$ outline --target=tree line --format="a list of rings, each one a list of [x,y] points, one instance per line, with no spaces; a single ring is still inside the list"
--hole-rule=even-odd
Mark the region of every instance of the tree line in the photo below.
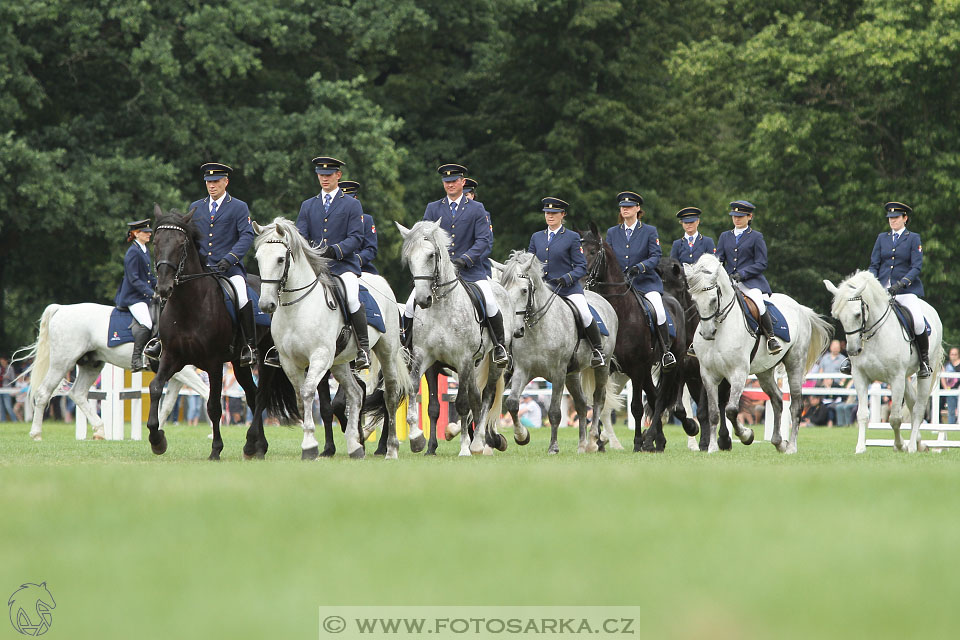
[[[960,183],[960,130],[955,126],[960,50],[960,5],[942,0],[896,1],[786,0],[478,0],[463,4],[426,0],[249,1],[139,0],[0,2],[0,352],[33,342],[36,321],[47,303],[111,302],[121,275],[126,221],[150,216],[154,202],[181,210],[204,193],[198,165],[214,159],[234,166],[230,189],[260,222],[296,215],[300,202],[319,191],[309,159],[323,153],[346,161],[345,177],[362,182],[361,201],[378,225],[381,269],[402,298],[411,286],[399,263],[400,238],[391,221],[414,224],[428,202],[443,196],[435,168],[443,162],[465,163],[494,222],[496,259],[527,245],[530,234],[543,226],[539,198],[552,194],[572,203],[566,223],[573,229],[616,224],[615,193],[628,188],[645,196],[646,222],[657,226],[664,246],[682,233],[674,213],[691,204],[705,210],[700,231],[715,237],[730,226],[726,203],[745,198],[757,206],[754,224],[768,242],[771,286],[826,314],[830,299],[821,282],[867,267],[875,236],[886,228],[881,204],[901,200],[915,208],[908,228],[923,235],[925,296],[943,316],[947,339],[956,342],[960,297],[950,285],[960,222],[954,208]]]

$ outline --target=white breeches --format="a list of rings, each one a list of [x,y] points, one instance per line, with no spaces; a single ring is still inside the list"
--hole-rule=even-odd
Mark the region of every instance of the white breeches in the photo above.
[[[480,289],[484,297],[484,301],[488,316],[493,316],[501,311],[493,294],[490,279],[484,279],[475,282]],[[415,309],[415,290],[410,293],[406,303],[404,312],[404,316],[408,318],[413,318]]]
[[[340,276],[344,284],[348,312],[352,314],[360,309],[359,292],[359,281],[358,276],[350,272],[343,272]]]
[[[246,283],[243,275],[237,274],[229,277],[230,282],[233,284],[237,294],[237,304],[239,310],[247,304],[248,300],[246,289]]]
[[[915,335],[920,335],[925,329],[925,325],[923,312],[919,303],[920,301],[916,294],[909,293],[895,295],[894,299],[899,303],[906,307],[911,313],[913,317],[913,330]]]
[[[759,288],[750,288],[740,287],[741,292],[755,303],[758,309],[758,313],[762,316],[765,312],[764,295]]]
[[[138,302],[128,307],[128,308],[136,321],[148,329],[152,329],[152,321],[150,316],[148,304],[145,302]]]
[[[660,293],[655,291],[652,291],[642,294],[653,306],[656,313],[657,325],[663,325],[666,321],[666,316],[662,300],[662,297]]]
[[[575,293],[563,297],[575,306],[579,313],[584,327],[588,327],[594,321],[584,294],[582,293]]]

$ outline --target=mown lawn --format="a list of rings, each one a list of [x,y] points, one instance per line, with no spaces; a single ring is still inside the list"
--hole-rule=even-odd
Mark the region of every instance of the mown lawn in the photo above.
[[[319,605],[484,604],[613,604],[642,607],[638,629],[645,638],[743,638],[956,637],[960,585],[960,460],[956,451],[910,456],[876,448],[855,457],[855,429],[803,429],[798,456],[784,457],[764,442],[711,456],[688,451],[680,428],[668,427],[668,450],[657,456],[618,451],[602,455],[577,455],[574,429],[562,429],[561,455],[546,457],[548,430],[533,431],[533,444],[491,457],[458,459],[456,443],[443,443],[439,458],[415,457],[402,442],[400,461],[345,459],[299,462],[300,430],[268,428],[271,450],[266,462],[241,462],[243,428],[226,427],[224,461],[209,463],[205,428],[170,427],[168,454],[153,457],[146,442],[75,442],[71,425],[45,423],[43,443],[30,442],[23,424],[0,424],[0,587],[3,598],[24,582],[47,582],[57,604],[48,638],[317,638]],[[0,638],[20,637],[7,623],[0,623]],[[632,436],[621,427],[625,445]]]

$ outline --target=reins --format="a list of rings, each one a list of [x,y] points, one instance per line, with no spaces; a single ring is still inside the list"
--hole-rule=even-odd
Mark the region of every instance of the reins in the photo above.
[[[157,261],[156,268],[159,273],[159,266],[166,266],[175,269],[174,282],[174,286],[204,277],[218,277],[222,275],[215,271],[209,271],[193,274],[183,274],[183,270],[185,265],[187,247],[189,240],[189,234],[185,229],[179,226],[168,224],[165,224],[156,226],[156,231],[163,230],[175,230],[187,236],[181,245],[181,254],[179,262],[175,266],[172,262],[165,260]]]
[[[284,268],[283,273],[279,279],[266,279],[261,277],[261,284],[278,284],[278,301],[281,306],[291,306],[296,304],[308,297],[315,289],[321,281],[322,274],[318,273],[313,281],[301,287],[291,288],[286,288],[286,283],[288,278],[290,265],[293,261],[292,252],[289,246],[286,242],[278,239],[265,240],[265,243],[280,244],[285,247]],[[294,293],[306,290],[303,294],[293,300],[285,302],[279,300],[283,293]],[[328,288],[324,286],[325,302],[329,309],[334,310],[337,308],[336,301],[330,299]]]

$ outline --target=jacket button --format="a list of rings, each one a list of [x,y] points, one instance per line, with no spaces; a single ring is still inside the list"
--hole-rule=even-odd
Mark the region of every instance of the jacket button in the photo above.
[[[208,246],[212,246],[212,243],[208,243]]]
[[[214,234],[210,233],[209,236],[212,237],[213,235]]]

